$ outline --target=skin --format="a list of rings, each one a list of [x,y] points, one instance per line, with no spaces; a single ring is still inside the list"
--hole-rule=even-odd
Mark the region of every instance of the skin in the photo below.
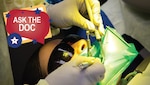
[[[40,49],[39,56],[39,60],[42,73],[42,75],[47,76],[48,74],[47,68],[48,64],[49,58],[54,48],[60,43],[61,39],[55,39],[57,40],[53,40],[47,43]],[[75,56],[79,55],[82,51],[83,49],[87,48],[87,44],[86,40],[82,39],[80,40],[75,43],[71,45],[74,49],[74,54],[72,59],[76,57]]]

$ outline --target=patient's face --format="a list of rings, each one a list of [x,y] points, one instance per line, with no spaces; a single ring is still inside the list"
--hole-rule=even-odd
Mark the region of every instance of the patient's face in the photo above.
[[[56,39],[56,40],[51,41],[44,45],[41,49],[39,53],[39,59],[42,73],[46,76],[49,73],[53,71],[58,67],[71,59],[73,59],[73,58],[78,56],[86,47],[87,49],[87,43],[85,39],[80,39],[77,41],[73,43],[71,42],[61,42],[61,40],[60,39]]]

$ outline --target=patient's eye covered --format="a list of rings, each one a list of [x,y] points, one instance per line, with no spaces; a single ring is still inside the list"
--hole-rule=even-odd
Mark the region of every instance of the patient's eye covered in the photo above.
[[[61,43],[57,45],[52,52],[49,59],[48,66],[48,73],[50,73],[66,62],[67,62],[71,59],[74,54],[74,50],[71,46],[71,44],[72,44],[80,40],[80,39],[84,39],[82,38],[81,37],[77,35],[72,34],[67,36],[60,42]]]

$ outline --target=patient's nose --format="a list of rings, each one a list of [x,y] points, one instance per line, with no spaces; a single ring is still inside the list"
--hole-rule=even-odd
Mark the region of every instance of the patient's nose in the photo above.
[[[77,55],[81,54],[82,51],[86,48],[87,48],[87,41],[83,39],[80,40],[75,43],[71,45],[74,49],[74,54],[79,54]]]

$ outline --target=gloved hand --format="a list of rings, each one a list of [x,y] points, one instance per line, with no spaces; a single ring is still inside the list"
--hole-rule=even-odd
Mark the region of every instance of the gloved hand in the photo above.
[[[50,16],[51,20],[51,24],[56,27],[59,28],[66,28],[72,26],[72,25],[81,27],[82,28],[86,30],[93,31],[95,31],[95,27],[98,26],[98,30],[100,30],[103,34],[104,32],[104,30],[101,17],[100,14],[100,4],[98,0],[89,0],[90,5],[92,10],[94,21],[93,19],[93,24],[92,22],[88,20],[88,16],[86,7],[85,0],[65,0],[63,1],[53,5],[48,6],[47,9],[48,15]]]
[[[49,85],[96,85],[96,83],[104,78],[104,74],[105,70],[103,64],[101,64],[100,60],[96,58],[90,57],[74,57],[76,58],[72,59],[68,62],[64,64],[57,69],[51,73],[46,77],[46,81],[47,81]],[[79,67],[79,63],[80,64],[84,62],[90,62],[88,63],[93,64],[84,69],[82,69]]]

